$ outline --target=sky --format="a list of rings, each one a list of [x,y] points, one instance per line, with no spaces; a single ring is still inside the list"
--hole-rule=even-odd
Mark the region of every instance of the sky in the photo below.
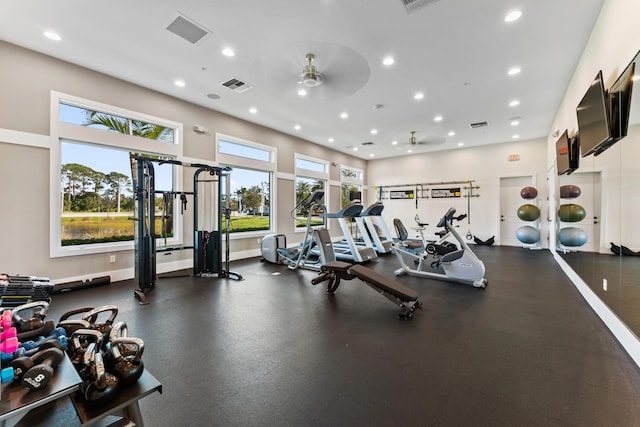
[[[61,164],[76,163],[81,164],[103,173],[118,172],[131,178],[131,171],[128,151],[111,148],[102,148],[98,146],[71,142],[63,142]],[[261,186],[261,181],[266,181],[268,177],[265,173],[238,169],[234,169],[231,173],[231,193],[234,194],[236,190],[242,187],[250,188],[255,185]],[[156,190],[165,191],[178,191],[183,189],[173,189],[171,179],[171,166],[154,164]],[[84,124],[85,116],[84,109],[61,104],[60,109],[60,119],[64,122],[76,124]]]

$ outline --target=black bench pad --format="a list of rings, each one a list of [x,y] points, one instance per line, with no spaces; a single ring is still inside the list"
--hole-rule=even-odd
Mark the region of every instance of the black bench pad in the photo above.
[[[414,290],[409,288],[394,280],[380,274],[371,269],[361,265],[352,265],[349,269],[349,271],[352,275],[377,287],[384,291],[404,300],[409,301],[418,301],[418,295]]]

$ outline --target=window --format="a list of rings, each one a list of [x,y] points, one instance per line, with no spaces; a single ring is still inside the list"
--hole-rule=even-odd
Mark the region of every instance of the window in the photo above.
[[[51,226],[50,251],[52,257],[133,249],[134,202],[132,190],[130,151],[163,158],[177,158],[181,152],[179,141],[182,129],[180,124],[59,93],[51,92],[51,129],[56,141],[51,150],[51,168],[52,172],[51,189]],[[164,203],[162,195],[156,195],[156,227],[158,237],[175,244],[181,241],[181,221],[173,221],[177,208],[176,204]],[[172,165],[155,168],[155,189],[167,191],[179,185],[179,176],[174,176]]]
[[[328,187],[327,183],[329,178],[328,162],[296,154],[295,159],[295,173],[296,177],[295,188],[295,195],[296,205],[315,190],[324,190],[325,194],[323,198],[320,202],[325,204],[328,199]],[[296,211],[296,230],[302,231],[306,226],[307,214],[312,214],[311,224],[315,226],[326,226],[326,221],[325,217],[320,215],[321,211],[318,210],[308,213],[301,211]]]
[[[357,199],[360,203],[364,203],[362,192],[363,184],[363,172],[360,170],[345,166],[341,166],[341,205],[343,208]]]
[[[274,213],[272,208],[273,180],[275,168],[275,149],[253,142],[225,135],[216,134],[218,159],[220,165],[231,167],[230,178],[230,199],[231,213],[229,229],[231,236],[247,237],[248,233],[256,233],[256,235],[263,235],[267,232],[272,231],[274,227],[272,219]]]

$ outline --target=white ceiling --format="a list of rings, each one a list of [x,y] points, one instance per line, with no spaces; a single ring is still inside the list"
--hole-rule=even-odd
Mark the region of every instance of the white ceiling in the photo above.
[[[74,0],[57,1],[45,0],[14,1],[4,0],[0,2],[0,39],[144,86],[182,99],[367,159],[406,155],[409,148],[416,152],[457,148],[461,141],[465,147],[512,141],[517,134],[521,140],[545,137],[604,0],[436,0],[412,13],[406,11],[401,0],[150,0],[97,2]],[[194,45],[165,29],[179,13],[212,32]],[[317,69],[327,77],[323,85],[309,89],[306,98],[296,95],[306,53],[314,53]],[[249,90],[239,94],[220,84],[233,77],[254,86]],[[521,10],[522,18],[510,24],[503,19],[511,10]],[[408,146],[410,131],[416,131],[416,140],[437,143]],[[57,43],[44,37],[43,31],[56,31],[63,39]],[[235,57],[225,57],[220,51],[226,47],[234,48]],[[383,66],[382,59],[390,55],[396,60],[392,66]],[[472,129],[470,123],[488,121],[487,127]],[[517,65],[522,73],[508,77],[508,70]],[[173,84],[179,78],[187,84],[182,89]],[[425,94],[422,100],[413,99],[416,91]],[[513,99],[521,101],[517,107],[508,106]],[[220,99],[210,99],[207,94],[218,94]],[[346,120],[338,116],[343,112],[350,114]],[[519,126],[509,123],[518,116]],[[438,114],[443,118],[440,123],[433,120]],[[252,106],[258,110],[254,115],[248,111]]]

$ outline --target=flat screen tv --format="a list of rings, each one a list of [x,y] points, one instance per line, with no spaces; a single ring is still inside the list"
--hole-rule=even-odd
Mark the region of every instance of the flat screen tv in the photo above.
[[[579,103],[576,109],[581,152],[582,158],[591,154],[598,154],[613,142],[608,114],[608,98],[603,86],[602,72],[599,71],[586,93]]]
[[[556,155],[557,171],[558,175],[569,174],[578,168],[578,152],[577,145],[578,143],[577,136],[569,137],[567,129],[566,129],[556,142]]]
[[[611,87],[609,91],[610,117],[611,134],[615,141],[622,139],[627,135],[631,106],[633,84],[633,80],[635,72],[635,59],[625,69]]]

